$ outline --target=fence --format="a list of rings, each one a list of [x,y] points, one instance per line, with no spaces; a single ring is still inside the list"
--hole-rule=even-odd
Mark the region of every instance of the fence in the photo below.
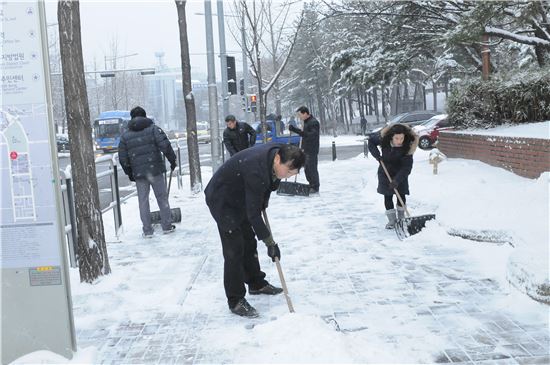
[[[66,240],[70,267],[74,268],[78,266],[78,253],[77,249],[78,235],[78,231],[76,228],[76,214],[74,200],[74,192],[70,164],[64,171],[60,170],[64,230],[66,235]],[[113,211],[115,234],[118,240],[119,231],[122,224],[122,213],[121,204],[137,194],[136,190],[121,198],[118,175],[120,170],[118,160],[118,153],[101,156],[95,159],[96,169],[98,164],[108,163],[108,169],[95,174],[99,184],[100,180],[108,176],[111,195],[111,199],[108,205],[101,211],[105,218],[104,214],[111,210]],[[178,183],[178,187],[182,188],[182,176],[187,173],[182,166],[182,151],[187,149],[186,145],[182,146],[183,139],[170,140],[175,151],[178,164],[176,171],[176,179]]]

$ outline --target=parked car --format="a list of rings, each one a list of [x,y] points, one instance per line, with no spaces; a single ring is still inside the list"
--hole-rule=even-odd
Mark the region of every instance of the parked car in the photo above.
[[[425,111],[415,111],[398,114],[394,116],[387,122],[386,126],[397,123],[407,125],[411,127],[418,125],[425,122],[439,113],[431,111]],[[371,132],[376,132],[380,131],[383,127],[375,129]]]
[[[209,124],[206,122],[197,122],[197,138],[199,143],[210,143],[211,139],[209,127]],[[220,132],[223,133],[223,130]]]
[[[407,125],[411,127],[415,126],[427,121],[434,116],[438,114],[437,112],[429,111],[411,111],[413,112],[408,112],[397,115],[391,118],[388,124],[398,123]]]
[[[68,138],[62,135],[56,135],[56,139],[57,149],[58,152],[69,152],[70,146],[70,144]]]
[[[454,127],[449,123],[447,114],[442,114],[435,116],[426,122],[421,125],[417,126],[413,128],[419,136],[419,147],[422,149],[430,149],[433,145],[437,143],[440,131],[445,130],[453,129]]]

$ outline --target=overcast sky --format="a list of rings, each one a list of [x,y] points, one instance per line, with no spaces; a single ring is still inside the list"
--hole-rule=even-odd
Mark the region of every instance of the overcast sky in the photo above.
[[[164,62],[168,67],[181,67],[179,33],[176,4],[173,0],[157,0],[153,1],[133,0],[104,1],[94,0],[80,0],[80,7],[82,42],[86,70],[94,70],[94,56],[98,69],[103,70],[105,66],[105,57],[113,57],[111,43],[118,42],[117,56],[139,54],[117,60],[117,68],[138,68],[153,67],[159,63],[154,53],[161,51],[165,53]],[[207,68],[205,27],[204,16],[195,13],[204,13],[204,2],[200,0],[190,0],[186,6],[192,72],[194,80],[199,77],[205,81]],[[234,19],[226,17],[226,45],[227,53],[236,57],[237,66],[242,62],[240,47],[234,39],[229,28],[234,28]],[[57,23],[57,1],[46,0],[47,24]],[[217,55],[219,51],[217,17],[213,15],[214,47]],[[224,14],[229,15],[232,10],[231,2],[224,2]],[[211,1],[213,14],[217,14],[217,2]],[[219,81],[219,57],[216,57],[216,72]]]

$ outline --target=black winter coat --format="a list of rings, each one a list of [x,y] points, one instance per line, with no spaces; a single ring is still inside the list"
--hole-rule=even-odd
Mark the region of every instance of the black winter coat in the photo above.
[[[244,122],[237,122],[235,129],[226,128],[223,133],[223,142],[229,153],[231,157],[238,152],[250,147],[254,146],[256,139],[256,131],[248,124]]]
[[[136,179],[144,179],[150,176],[155,176],[160,174],[166,172],[165,163],[162,154],[163,153],[171,164],[176,162],[176,156],[166,135],[163,130],[155,125],[151,119],[144,117],[135,117],[128,124],[129,130],[123,133],[120,139],[119,148],[119,159],[121,166],[126,174],[131,178]]]
[[[241,151],[224,163],[214,174],[205,189],[206,201],[212,215],[221,230],[225,232],[237,229],[246,219],[250,223],[255,232],[258,239],[262,240],[271,235],[261,216],[261,211],[267,207],[271,192],[277,190],[280,180],[273,177],[273,160],[281,145],[277,143],[270,143],[261,145]]]
[[[301,147],[307,155],[316,155],[319,153],[320,135],[320,124],[314,117],[310,115],[304,122],[304,131],[294,127],[288,129],[298,134],[302,137],[302,143]]]
[[[409,190],[408,177],[412,169],[413,163],[413,154],[416,148],[416,143],[408,149],[405,147],[396,147],[388,146],[383,148],[380,144],[385,128],[381,132],[370,134],[368,142],[368,148],[372,156],[379,160],[383,161],[391,177],[399,183],[397,190],[402,195],[409,195]],[[378,183],[377,192],[384,195],[393,195],[394,191],[389,186],[389,181],[381,165],[378,167]],[[380,146],[382,152],[381,154],[378,146]]]

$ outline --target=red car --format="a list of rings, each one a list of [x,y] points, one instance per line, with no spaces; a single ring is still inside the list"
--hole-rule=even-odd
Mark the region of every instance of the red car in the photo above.
[[[413,128],[415,132],[419,135],[419,147],[424,150],[429,149],[437,142],[440,130],[448,130],[454,127],[449,124],[447,114],[441,114],[433,117],[424,123]]]

